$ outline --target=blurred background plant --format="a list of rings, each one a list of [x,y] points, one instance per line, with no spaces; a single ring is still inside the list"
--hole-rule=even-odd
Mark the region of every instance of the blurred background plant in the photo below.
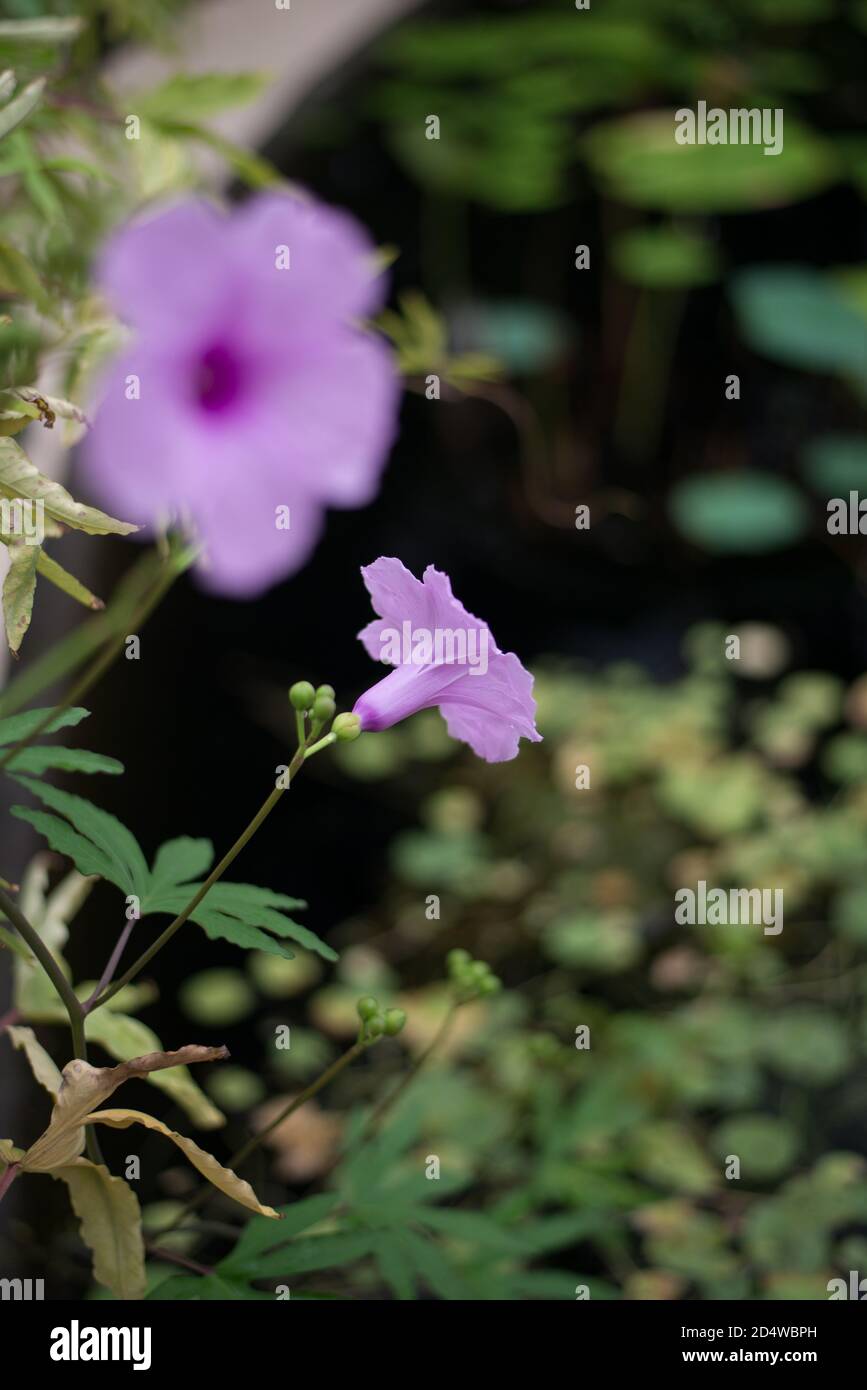
[[[273,1296],[279,1280],[297,1297],[575,1298],[578,1285],[597,1298],[825,1298],[827,1279],[867,1265],[867,889],[867,557],[862,538],[827,534],[827,500],[867,486],[864,71],[867,13],[863,0],[612,0],[596,8],[457,0],[426,5],[314,92],[258,153],[220,145],[242,188],[283,177],[355,212],[393,254],[394,301],[382,321],[414,389],[380,497],[364,512],[335,516],[309,568],[251,608],[202,597],[183,578],[151,624],[147,663],[110,674],[95,707],[87,741],[124,759],[105,797],[149,850],[182,829],[228,841],[236,819],[224,793],[255,804],[293,679],[326,676],[347,693],[365,688],[370,664],[349,638],[367,620],[356,569],[380,552],[447,568],[471,609],[488,615],[499,644],[535,661],[544,744],[504,767],[484,767],[454,748],[435,714],[347,746],[310,770],[303,842],[267,836],[251,847],[246,878],[310,900],[310,925],[341,954],[336,966],[214,951],[210,968],[177,940],[177,995],[140,997],[141,1011],[168,1047],[181,1029],[231,1046],[234,1063],[196,1078],[227,1117],[226,1152],[276,1116],[352,1043],[359,994],[407,1013],[407,1025],[272,1133],[248,1165],[258,1193],[288,1210],[283,1251],[257,1220],[233,1252],[219,1220],[153,1238],[214,1272],[192,1278],[155,1261],[156,1297]],[[105,228],[144,198],[197,182],[192,152],[219,103],[254,93],[248,77],[190,78],[179,53],[175,79],[116,110],[139,109],[153,136],[131,153],[121,128],[73,105],[68,119],[94,150],[91,173],[51,167],[43,107],[22,125],[28,144],[2,145],[10,243],[25,248],[41,285],[61,262],[86,303],[87,263]],[[699,146],[673,153],[673,111],[697,103],[785,108],[785,151]],[[700,882],[784,889],[785,930],[675,925],[674,891]],[[449,1008],[446,955],[457,947],[489,962],[504,990],[465,1006],[370,1138],[370,1114],[438,1035]],[[87,1287],[80,1251],[46,1206],[17,1220],[16,1251],[38,1271],[47,1256],[74,1293]],[[153,1233],[176,1221],[190,1195],[189,1178],[157,1156],[141,1189]],[[113,4],[70,50],[90,82],[96,57],[142,15]],[[49,605],[35,616],[23,682],[61,621]],[[99,593],[129,561],[123,541],[100,541]],[[81,934],[106,935],[99,885],[81,911]],[[168,806],[154,757],[185,770]],[[25,85],[41,68],[1,50]],[[429,373],[442,375],[442,401],[424,396]],[[741,1156],[741,1180],[724,1177],[729,1154]],[[741,639],[739,660],[723,656],[729,634]],[[429,115],[440,117],[440,140],[424,138]],[[289,1024],[291,1047],[274,1047],[275,1030]]]

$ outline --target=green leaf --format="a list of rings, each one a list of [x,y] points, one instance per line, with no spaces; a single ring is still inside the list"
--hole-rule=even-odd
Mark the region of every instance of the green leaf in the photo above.
[[[282,1247],[265,1252],[256,1260],[254,1277],[258,1279],[279,1278],[352,1264],[372,1253],[376,1246],[376,1233],[369,1231],[357,1231],[327,1235],[306,1237],[293,1241]]]
[[[36,782],[29,777],[16,775],[16,779],[45,804],[68,819],[77,832],[74,842],[67,837],[66,843],[76,848],[60,849],[61,853],[69,853],[82,873],[100,873],[124,892],[143,898],[147,891],[149,872],[145,858],[134,836],[119,820],[86,800],[44,783]],[[30,821],[48,835],[48,827],[38,825],[26,808],[13,808],[13,813]],[[80,861],[82,840],[88,848],[84,857],[90,867],[84,867]],[[95,862],[101,862],[104,868],[93,868]]]
[[[195,879],[209,870],[213,861],[214,853],[212,842],[206,839],[195,839],[188,837],[180,837],[165,843],[158,849],[150,876],[149,895],[157,892],[164,888],[172,888]]]
[[[120,774],[125,770],[123,764],[114,758],[82,749],[51,746],[26,748],[17,754],[6,772],[27,773],[39,776],[47,770],[56,770],[91,774],[95,773]]]
[[[148,1300],[162,1301],[169,1300],[174,1302],[181,1301],[274,1301],[274,1295],[255,1290],[242,1281],[229,1279],[212,1272],[209,1276],[179,1275],[173,1276],[161,1283],[147,1295]]]
[[[800,1147],[797,1130],[786,1120],[781,1117],[758,1113],[732,1116],[716,1128],[711,1139],[711,1146],[721,1161],[726,1161],[729,1155],[737,1156],[741,1163],[741,1176],[745,1181],[765,1181],[779,1177],[792,1167]]]
[[[0,109],[0,140],[27,118],[40,103],[46,84],[46,80],[43,76],[32,81],[14,97],[8,104]]]
[[[0,719],[0,748],[9,746],[29,737],[49,712],[50,707],[28,711],[24,713]],[[45,728],[46,735],[67,727],[74,727],[89,716],[90,712],[82,707],[69,707],[59,712]]]
[[[227,1274],[254,1274],[258,1258],[327,1218],[338,1203],[338,1194],[328,1193],[303,1199],[278,1208],[283,1219],[276,1229],[272,1219],[256,1217],[247,1224],[231,1254],[219,1263],[220,1271]]]
[[[29,544],[26,540],[8,544],[10,566],[3,584],[2,601],[6,639],[12,655],[17,655],[31,621],[37,574],[37,568],[41,547]]]
[[[201,926],[211,939],[225,939],[245,949],[251,949],[291,958],[293,953],[273,937],[288,939],[330,961],[337,960],[337,953],[313,933],[283,914],[283,910],[305,905],[299,900],[251,885],[221,882],[216,884],[191,914],[191,919]],[[202,885],[194,882],[171,889],[164,888],[147,893],[142,912],[164,912],[173,916],[179,914]]]
[[[808,442],[804,451],[802,470],[806,479],[814,488],[828,496],[845,496],[850,490],[867,492],[867,436],[854,434],[836,434],[821,436]]]
[[[784,206],[817,192],[836,179],[839,170],[836,152],[809,129],[786,116],[784,148],[777,156],[767,156],[762,145],[747,144],[709,145],[676,143],[674,112],[653,111],[627,115],[595,126],[583,140],[583,150],[605,193],[627,204],[682,213],[728,213]]]
[[[43,315],[50,316],[55,315],[55,304],[29,260],[17,249],[7,243],[0,243],[0,294],[5,295],[10,293],[20,295],[31,302]]]
[[[848,302],[841,287],[830,277],[807,267],[770,266],[752,268],[738,272],[731,281],[732,302],[744,337],[754,350],[792,367],[847,376],[867,377],[867,318]]]
[[[746,469],[739,472],[689,476],[675,486],[669,498],[669,511],[678,530],[693,543],[711,551],[725,553],[758,553],[783,548],[800,539],[809,526],[809,511],[801,495],[785,478]]]
[[[267,80],[264,75],[250,72],[220,73],[206,74],[177,74],[153,89],[124,99],[129,110],[155,123],[195,120],[216,114],[228,108],[249,103],[263,90]]]
[[[58,523],[93,535],[110,534],[128,534],[138,529],[135,525],[117,520],[95,508],[76,502],[58,482],[41,474],[30,461],[13,438],[0,437],[0,496],[29,499],[43,502],[46,513]]]
[[[487,1250],[492,1250],[504,1254],[520,1255],[524,1250],[524,1246],[518,1235],[499,1226],[495,1220],[483,1213],[454,1208],[430,1207],[425,1209],[422,1219],[425,1226],[439,1233]]]
[[[377,1238],[374,1250],[375,1259],[380,1273],[385,1283],[400,1301],[412,1300],[415,1296],[416,1287],[412,1261],[406,1249],[404,1240],[399,1232],[381,1233]]]
[[[34,959],[25,944],[15,931],[0,927],[0,943],[6,948],[11,950],[29,965],[36,964]]]
[[[449,1301],[465,1301],[471,1298],[471,1290],[458,1270],[454,1268],[436,1243],[408,1229],[404,1234],[404,1245],[406,1253],[421,1278],[438,1298]]]
[[[670,226],[649,226],[632,229],[619,235],[612,244],[611,257],[615,268],[622,278],[641,287],[652,289],[675,289],[706,285],[717,279],[720,272],[720,256],[713,243],[698,234]]]

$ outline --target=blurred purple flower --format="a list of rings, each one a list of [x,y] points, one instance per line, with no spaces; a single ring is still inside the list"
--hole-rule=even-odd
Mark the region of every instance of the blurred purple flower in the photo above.
[[[352,711],[360,717],[362,731],[384,730],[421,709],[438,706],[453,737],[467,742],[477,755],[489,762],[508,761],[517,755],[520,738],[542,741],[535,727],[536,705],[532,695],[533,679],[513,653],[500,653],[486,624],[467,612],[453,594],[448,576],[428,565],[421,583],[396,558],[381,557],[361,571],[378,617],[358,634],[369,655],[397,668],[359,698]]]
[[[206,545],[202,581],[215,592],[251,597],[304,565],[320,536],[326,506],[358,508],[374,498],[395,432],[400,390],[392,359],[383,342],[354,325],[382,305],[383,279],[375,270],[373,245],[362,227],[341,211],[279,193],[255,197],[228,216],[200,200],[189,200],[117,232],[104,251],[97,280],[117,311],[135,331],[134,343],[108,370],[84,463],[89,480],[104,506],[151,527],[180,516]]]

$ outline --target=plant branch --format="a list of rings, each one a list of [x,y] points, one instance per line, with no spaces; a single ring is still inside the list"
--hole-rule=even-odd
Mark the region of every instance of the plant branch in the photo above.
[[[100,1007],[135,978],[186,922],[213,886],[217,883],[277,804],[291,782],[304,760],[305,749],[302,745],[296,752],[287,770],[280,779],[280,783],[269,795],[249,824],[216,866],[192,898],[177,916],[116,982],[108,987],[93,1001],[88,1001],[88,1013]]]

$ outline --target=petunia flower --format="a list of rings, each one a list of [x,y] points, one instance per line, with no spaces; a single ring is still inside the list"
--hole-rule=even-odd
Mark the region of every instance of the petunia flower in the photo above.
[[[361,571],[378,617],[357,634],[371,657],[395,666],[394,670],[360,697],[352,710],[360,718],[362,731],[382,731],[423,708],[439,707],[452,737],[467,742],[477,755],[489,762],[508,761],[517,755],[520,739],[542,740],[535,726],[536,705],[532,695],[533,678],[514,654],[499,651],[487,625],[469,613],[453,595],[448,576],[429,565],[421,582],[395,557],[381,557]]]
[[[363,228],[343,212],[281,193],[259,195],[228,216],[202,200],[188,200],[120,230],[106,246],[96,279],[111,303],[135,334],[130,348],[109,368],[84,460],[92,489],[108,507],[151,528],[178,517],[204,541],[206,587],[233,596],[253,596],[304,565],[320,536],[326,506],[354,508],[367,504],[375,494],[395,432],[400,390],[392,359],[382,340],[362,331],[357,322],[381,307],[384,281],[375,268],[374,247]]]

